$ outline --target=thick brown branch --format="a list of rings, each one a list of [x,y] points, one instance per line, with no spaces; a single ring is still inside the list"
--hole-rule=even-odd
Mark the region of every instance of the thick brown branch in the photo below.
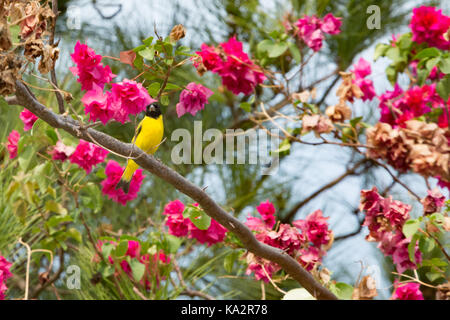
[[[172,169],[168,167],[152,156],[145,153],[131,144],[122,142],[106,134],[91,128],[87,128],[70,117],[56,114],[37,101],[30,93],[24,84],[17,82],[16,91],[17,102],[32,112],[53,127],[62,129],[74,136],[89,141],[93,139],[106,148],[126,157],[133,157],[138,165],[169,183],[177,189],[197,202],[209,216],[216,220],[239,238],[246,249],[258,256],[278,264],[293,278],[297,281],[317,299],[337,299],[335,295],[323,286],[294,259],[280,249],[266,245],[258,241],[248,227],[228,213],[222,208],[203,190],[189,181]]]

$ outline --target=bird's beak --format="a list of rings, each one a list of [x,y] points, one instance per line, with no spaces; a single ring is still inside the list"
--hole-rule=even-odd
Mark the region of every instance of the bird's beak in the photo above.
[[[152,112],[156,111],[156,109],[154,105],[152,105],[149,107],[149,111]]]

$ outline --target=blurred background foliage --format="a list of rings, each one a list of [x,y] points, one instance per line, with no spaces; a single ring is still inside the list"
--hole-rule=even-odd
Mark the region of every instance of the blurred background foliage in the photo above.
[[[59,0],[61,15],[58,19],[57,36],[60,40],[61,56],[56,66],[60,87],[73,94],[72,108],[82,115],[80,87],[68,69],[72,64],[69,55],[78,39],[94,48],[98,54],[118,57],[120,51],[133,49],[144,39],[157,33],[165,37],[174,25],[182,23],[188,32],[182,43],[195,51],[202,43],[217,44],[236,34],[252,57],[257,59],[256,46],[274,30],[283,31],[281,21],[287,12],[297,19],[304,14],[323,16],[328,12],[343,17],[342,33],[327,38],[325,47],[311,59],[299,80],[293,83],[297,93],[336,70],[347,70],[361,55],[371,62],[374,45],[390,38],[391,34],[405,32],[412,7],[426,2],[399,0],[276,0],[272,1],[256,0],[167,0],[163,1]],[[175,108],[179,93],[170,94],[170,104],[163,109],[166,139],[156,156],[200,187],[208,186],[207,192],[227,209],[243,219],[262,201],[268,199],[274,203],[281,220],[290,221],[303,217],[317,209],[323,209],[335,234],[336,241],[325,259],[325,266],[333,272],[333,279],[354,284],[361,269],[360,262],[373,267],[386,289],[380,291],[380,298],[389,298],[389,274],[393,269],[392,264],[383,258],[374,245],[366,243],[360,225],[362,217],[357,211],[360,190],[376,186],[381,190],[388,190],[395,198],[410,203],[414,202],[401,187],[393,186],[390,176],[368,163],[362,163],[355,172],[327,188],[323,188],[361,160],[361,156],[348,149],[331,146],[317,147],[294,145],[289,154],[282,156],[280,170],[273,176],[262,176],[259,166],[241,165],[175,165],[171,163],[171,151],[176,142],[171,141],[170,134],[177,128],[186,128],[193,133],[193,120],[202,120],[203,129],[216,128],[224,130],[239,122],[243,128],[248,127],[247,114],[238,106],[249,98],[221,91],[219,79],[209,73],[200,77],[190,63],[172,73],[169,81],[175,83],[199,82],[216,91],[206,109],[196,116],[176,117]],[[124,207],[109,200],[100,193],[100,182],[105,174],[100,166],[87,177],[81,172],[64,165],[60,168],[65,174],[62,178],[52,166],[36,166],[35,154],[46,155],[46,150],[56,133],[68,144],[76,145],[76,139],[60,131],[56,132],[39,119],[30,133],[21,132],[20,110],[1,104],[0,109],[0,139],[4,142],[11,129],[18,129],[22,135],[18,158],[10,161],[3,145],[1,150],[0,252],[12,252],[16,262],[9,296],[19,298],[23,294],[25,266],[25,250],[15,242],[21,237],[34,248],[47,248],[55,253],[54,272],[62,266],[79,265],[82,271],[81,290],[67,290],[65,269],[61,267],[61,278],[54,283],[61,298],[110,299],[120,298],[103,283],[94,285],[91,281],[96,272],[92,260],[95,253],[88,241],[81,217],[82,212],[95,236],[115,236],[123,234],[137,234],[145,240],[152,228],[162,222],[161,210],[167,202],[178,198],[186,203],[191,202],[163,181],[148,174],[137,200]],[[185,279],[191,287],[219,298],[261,299],[261,284],[244,275],[245,267],[237,263],[230,268],[224,266],[224,258],[231,253],[230,248],[198,246],[179,260]],[[339,79],[333,74],[317,86],[319,108],[323,110],[336,100],[334,93]],[[123,141],[131,141],[134,123],[124,125],[114,123],[100,129]],[[375,103],[356,103],[354,114],[364,116],[364,122],[375,123],[379,115]],[[375,4],[381,8],[381,29],[370,30],[366,27],[367,7]],[[389,85],[383,76],[384,66],[383,62],[373,65],[377,94],[382,93]],[[287,74],[295,72],[297,64],[288,53],[272,64],[271,69],[285,68]],[[137,75],[131,67],[105,59],[119,79]],[[49,255],[34,253],[32,275],[43,271],[48,265]],[[279,92],[266,88],[258,93],[260,99],[272,106],[281,100]],[[425,192],[423,181],[415,175],[403,175],[402,179],[422,196]],[[39,101],[56,110],[56,100],[52,92],[36,91]],[[73,196],[60,186],[63,182],[80,191],[80,207],[74,201]],[[56,298],[54,290],[46,289],[33,296],[41,299]],[[280,299],[281,294],[266,284],[266,298]],[[123,282],[123,289],[133,298],[140,298]],[[296,287],[294,282],[283,282],[284,290]],[[27,82],[43,86],[35,77],[28,77]],[[37,276],[32,276],[32,288],[39,288]],[[159,292],[155,298],[174,298]],[[65,209],[68,213],[64,219],[59,218]],[[123,159],[110,155],[114,159],[123,164]],[[309,55],[303,50],[303,59]]]

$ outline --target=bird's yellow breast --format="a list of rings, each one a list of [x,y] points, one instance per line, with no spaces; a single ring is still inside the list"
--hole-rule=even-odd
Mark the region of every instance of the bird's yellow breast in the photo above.
[[[163,137],[164,129],[162,114],[156,119],[146,116],[144,118],[139,124],[136,138],[134,142],[136,146],[145,152],[150,154],[154,154],[157,150],[160,144]]]

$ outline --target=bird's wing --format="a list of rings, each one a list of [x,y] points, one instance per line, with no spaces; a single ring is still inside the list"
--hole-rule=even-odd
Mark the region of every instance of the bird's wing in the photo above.
[[[135,132],[135,134],[132,140],[132,144],[135,144],[136,140],[142,129],[142,127],[143,119],[139,124]]]

